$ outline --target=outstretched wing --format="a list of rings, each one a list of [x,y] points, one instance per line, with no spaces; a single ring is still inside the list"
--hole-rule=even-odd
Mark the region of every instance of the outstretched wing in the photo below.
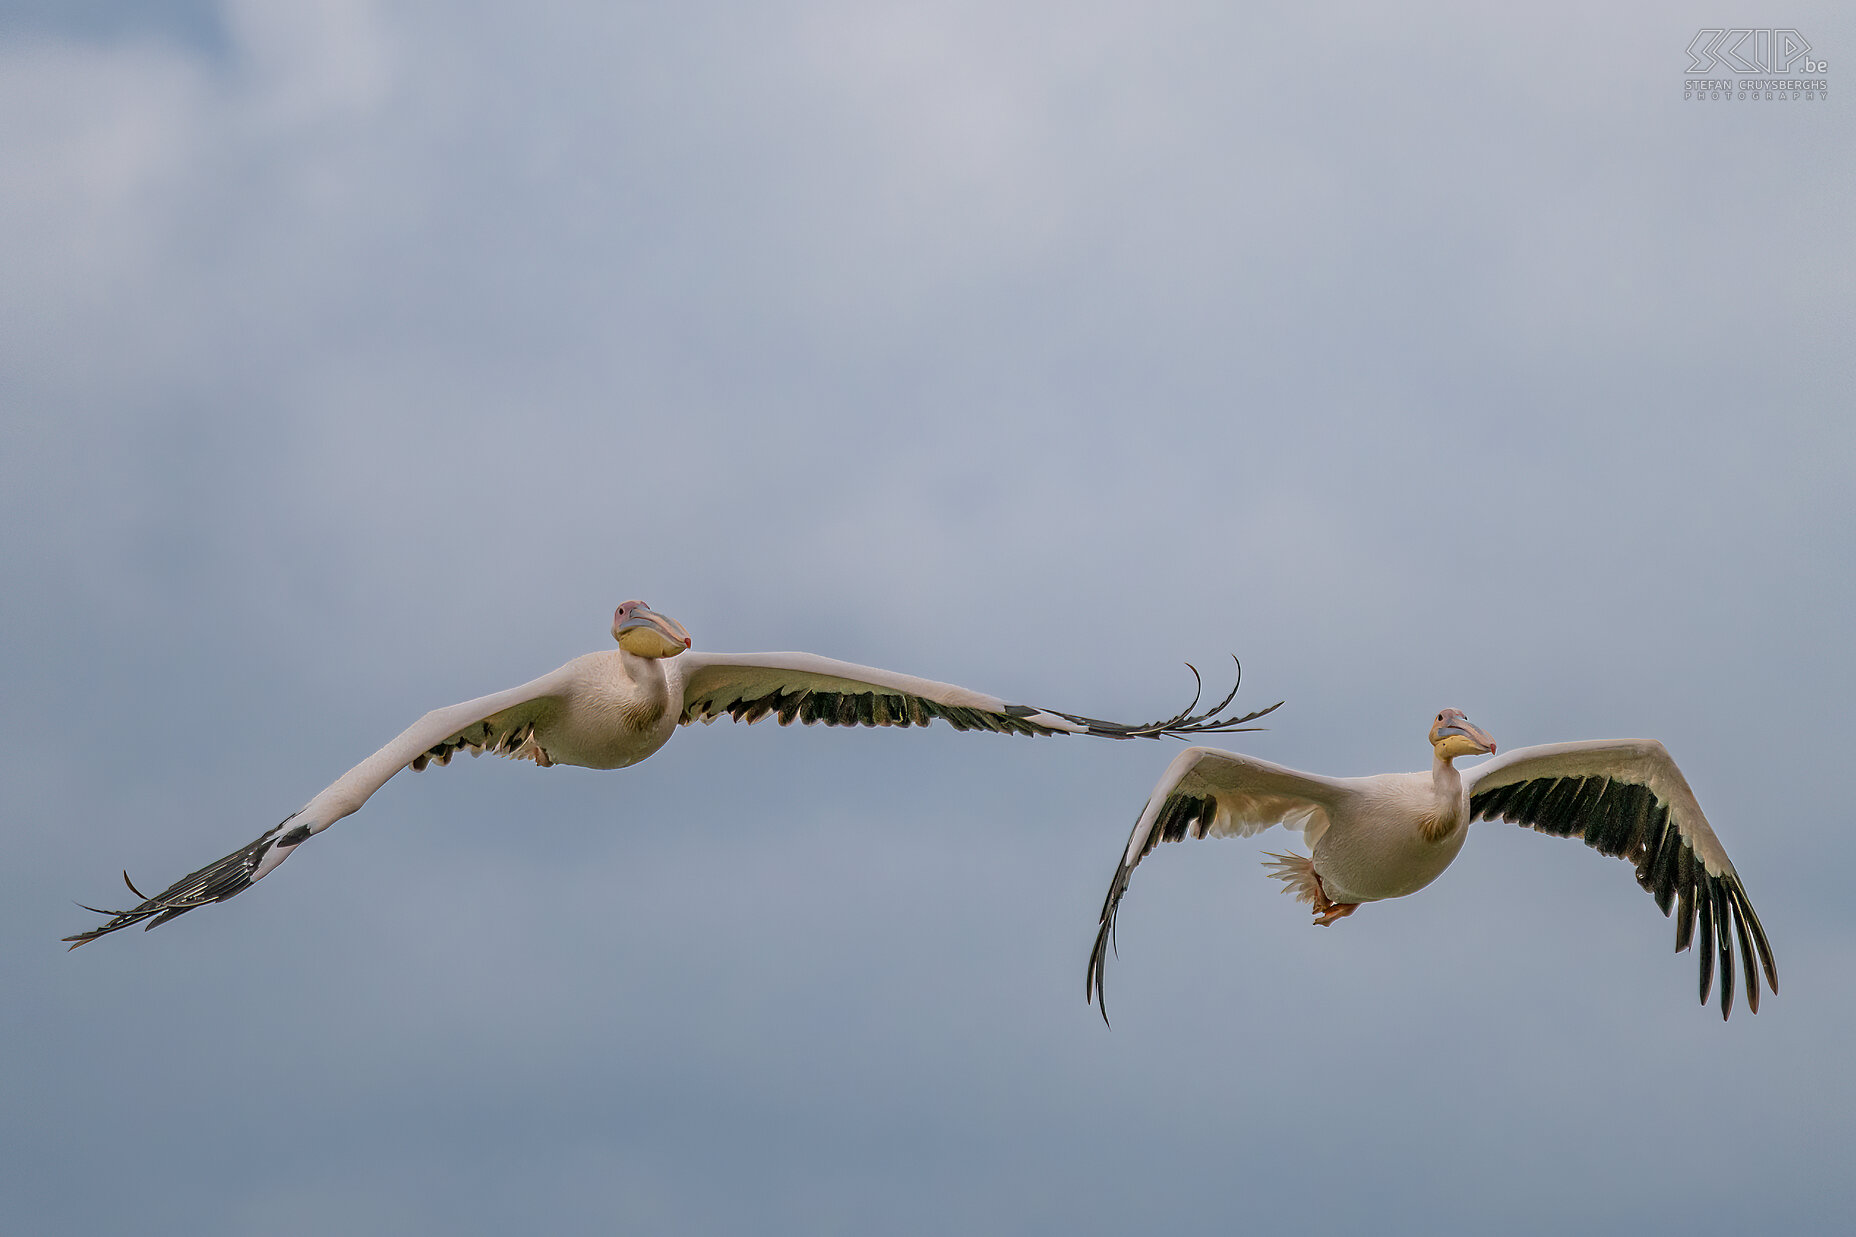
[[[748,724],[773,715],[781,723],[882,726],[926,726],[937,717],[959,730],[977,729],[1024,735],[1085,734],[1116,738],[1175,736],[1232,732],[1276,709],[1281,703],[1238,717],[1218,717],[1235,696],[1238,685],[1216,707],[1195,715],[1198,698],[1175,716],[1143,725],[1128,725],[1014,703],[958,686],[805,653],[718,654],[692,651],[673,659],[668,666],[683,694],[682,723],[711,722],[723,715]]]
[[[1676,908],[1678,952],[1689,948],[1700,923],[1700,1001],[1707,1004],[1717,956],[1721,973],[1721,1007],[1724,1019],[1731,1011],[1734,983],[1730,921],[1737,930],[1746,975],[1748,1007],[1757,1012],[1760,989],[1755,950],[1774,995],[1778,989],[1772,951],[1739,878],[1683,775],[1659,741],[1625,738],[1517,748],[1464,774],[1472,819],[1504,819],[1556,836],[1581,838],[1590,847],[1633,863],[1637,879],[1667,917]]]
[[[140,922],[150,929],[194,908],[235,896],[273,870],[303,841],[353,812],[402,768],[423,769],[432,760],[444,765],[458,750],[489,751],[546,763],[546,758],[532,740],[537,723],[544,723],[569,670],[566,666],[531,683],[428,713],[255,841],[174,883],[162,893],[122,912],[85,908],[111,917],[98,928],[66,938],[72,948]],[[144,897],[131,882],[128,887],[139,898]]]
[[[1195,746],[1178,754],[1155,786],[1130,836],[1100,912],[1098,933],[1090,957],[1085,996],[1098,1003],[1107,1022],[1102,983],[1107,954],[1112,944],[1119,904],[1135,866],[1160,842],[1194,838],[1253,835],[1280,823],[1302,831],[1311,846],[1327,828],[1329,810],[1346,792],[1340,780],[1305,773],[1241,754]]]

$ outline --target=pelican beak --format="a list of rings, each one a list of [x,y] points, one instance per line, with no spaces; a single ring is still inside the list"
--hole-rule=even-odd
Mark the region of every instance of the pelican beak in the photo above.
[[[1497,750],[1496,741],[1488,732],[1470,722],[1459,712],[1447,709],[1445,717],[1434,726],[1431,733],[1431,741],[1440,754],[1448,758],[1471,755],[1492,754]]]
[[[657,613],[641,603],[633,608],[629,616],[623,616],[623,607],[615,615],[613,635],[622,648],[637,655],[660,658],[675,656],[691,647],[691,638],[683,626],[667,616]]]

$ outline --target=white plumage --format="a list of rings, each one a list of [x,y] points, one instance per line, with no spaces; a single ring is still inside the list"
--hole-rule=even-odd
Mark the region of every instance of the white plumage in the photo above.
[[[1433,882],[1460,853],[1473,819],[1505,819],[1558,836],[1572,836],[1635,865],[1637,878],[1666,914],[1677,911],[1677,951],[1688,949],[1700,927],[1700,995],[1706,1004],[1718,961],[1723,1018],[1732,1010],[1734,964],[1729,923],[1736,925],[1749,1005],[1756,1013],[1760,992],[1757,964],[1776,995],[1776,969],[1769,944],[1730,861],[1680,771],[1659,742],[1639,739],[1575,742],[1521,748],[1463,773],[1454,768],[1455,757],[1495,752],[1495,741],[1456,710],[1443,710],[1431,726],[1432,771],[1340,778],[1309,774],[1232,752],[1193,746],[1176,757],[1155,787],[1134,828],[1103,904],[1085,992],[1098,1001],[1119,905],[1132,871],[1158,842],[1218,836],[1249,836],[1278,824],[1301,831],[1310,855],[1272,855],[1268,866],[1294,896],[1314,907],[1316,924],[1330,925],[1367,902],[1408,895]]]
[[[958,686],[799,652],[735,655],[692,652],[690,636],[681,625],[635,600],[616,609],[611,631],[620,648],[584,655],[527,684],[428,713],[259,838],[148,899],[129,883],[141,904],[117,913],[96,929],[65,938],[76,946],[139,922],[152,928],[186,911],[234,896],[275,869],[305,841],[354,811],[403,768],[447,763],[459,750],[489,751],[547,766],[561,763],[606,770],[636,764],[661,749],[678,726],[726,715],[750,723],[770,715],[788,723],[909,727],[941,719],[954,727],[1026,735],[1082,734],[1120,738],[1229,732],[1270,709],[1239,718],[1218,718],[1237,688],[1213,709],[1194,715],[1191,709],[1154,724],[1130,726],[1015,704]]]

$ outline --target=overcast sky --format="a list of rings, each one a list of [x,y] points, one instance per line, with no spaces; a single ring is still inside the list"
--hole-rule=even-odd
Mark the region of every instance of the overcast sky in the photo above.
[[[1845,1233],[1856,1220],[1850,699],[1856,358],[1856,22],[1828,3],[1346,6],[818,3],[486,5],[320,0],[0,3],[0,687],[9,709],[0,858],[0,1190],[11,1231],[51,1234],[942,1233]],[[1723,1024],[1630,868],[1567,841],[1484,823],[1436,885],[1316,932],[1258,864],[1283,834],[1157,851],[1124,901],[1109,1031],[1083,1000],[1084,964],[1117,852],[1173,745],[716,724],[617,774],[479,760],[402,778],[244,897],[68,955],[57,941],[124,899],[119,869],[156,888],[251,839],[427,709],[512,685],[608,642],[611,608],[635,596],[683,622],[703,649],[806,649],[1091,715],[1143,721],[1186,703],[1191,660],[1221,687],[1240,655],[1246,707],[1287,699],[1268,730],[1227,745],[1328,774],[1424,768],[1429,715],[1458,706],[1506,746],[1652,735],[1679,759],[1743,877],[1778,954],[1784,994]],[[1797,29],[1829,64],[1829,100],[1683,101],[1685,47],[1721,22]]]

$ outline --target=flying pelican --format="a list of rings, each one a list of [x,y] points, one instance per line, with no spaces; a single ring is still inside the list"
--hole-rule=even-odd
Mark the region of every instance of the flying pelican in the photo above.
[[[1135,727],[1019,705],[956,686],[804,653],[722,654],[691,651],[690,635],[681,624],[634,599],[616,608],[611,629],[619,650],[586,654],[524,685],[428,713],[259,838],[148,899],[123,875],[140,904],[120,913],[84,907],[112,918],[94,930],[65,938],[75,947],[142,921],[150,929],[192,909],[233,897],[274,870],[303,842],[353,812],[401,769],[446,764],[459,749],[532,760],[540,767],[564,764],[607,770],[637,764],[660,749],[679,725],[716,720],[722,713],[747,724],[775,715],[780,723],[909,727],[941,718],[957,730],[978,729],[1020,735],[1085,734],[1119,739],[1232,732],[1278,706],[1237,718],[1218,718],[1237,690],[1204,714],[1192,714],[1199,700],[1169,719]]]
[[[1700,916],[1700,1002],[1708,1001],[1718,946],[1723,1019],[1731,1012],[1734,982],[1729,920],[1737,927],[1750,1007],[1756,1013],[1760,991],[1754,949],[1775,995],[1778,985],[1772,951],[1736,872],[1681,772],[1659,741],[1639,739],[1583,741],[1521,748],[1462,773],[1453,758],[1495,753],[1496,740],[1453,708],[1437,713],[1429,734],[1434,755],[1431,772],[1340,778],[1308,774],[1233,752],[1194,746],[1178,754],[1157,784],[1135,826],[1105,898],[1088,970],[1086,996],[1098,1002],[1119,904],[1133,869],[1160,841],[1256,834],[1278,823],[1302,831],[1312,856],[1273,853],[1267,866],[1297,900],[1312,905],[1316,925],[1329,926],[1367,902],[1410,895],[1435,880],[1459,854],[1472,820],[1504,819],[1556,836],[1581,838],[1589,847],[1634,863],[1637,880],[1666,915],[1677,904],[1677,952],[1690,948]]]

